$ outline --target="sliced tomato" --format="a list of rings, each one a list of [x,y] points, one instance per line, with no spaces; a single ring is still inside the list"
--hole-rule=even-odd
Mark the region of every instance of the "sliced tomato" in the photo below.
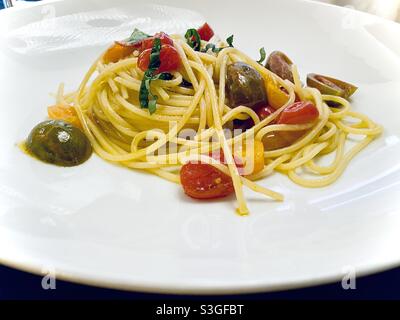
[[[287,147],[291,145],[304,135],[306,131],[302,130],[300,131],[277,131],[271,132],[265,135],[262,140],[264,147],[266,151],[271,151]]]
[[[169,45],[162,45],[160,53],[160,66],[157,71],[157,73],[170,72],[175,71],[180,68],[181,63],[181,59],[179,54],[177,50],[173,46]],[[152,49],[147,49],[141,53],[138,59],[138,64],[139,68],[143,71],[147,70],[149,65]]]
[[[79,128],[81,128],[81,124],[78,116],[73,106],[63,105],[56,105],[52,106],[48,106],[48,115],[50,119],[58,120],[62,120],[71,124]]]
[[[268,105],[266,105],[259,107],[256,111],[256,112],[258,116],[261,121],[268,117],[276,111],[272,106]]]
[[[256,140],[253,143],[254,150],[249,154],[246,154],[247,150],[246,142],[242,144],[244,145],[240,147],[238,151],[234,151],[234,156],[233,154],[234,161],[240,175],[247,176],[245,175],[255,174],[261,171],[264,167],[264,146],[262,142]],[[225,159],[224,153],[222,149],[213,152],[209,154],[209,156],[227,166],[227,162]]]
[[[225,158],[224,153],[222,149],[218,150],[216,150],[212,152],[209,153],[209,156],[216,160],[225,165],[227,165],[227,162]],[[245,164],[244,163],[240,158],[234,155],[233,154],[234,161],[236,166],[239,170],[243,168]]]
[[[301,101],[293,104],[284,109],[279,118],[277,122],[279,124],[305,124],[310,123],[318,119],[319,115],[318,109],[316,108],[314,104],[308,101]]]
[[[161,45],[169,45],[173,46],[173,42],[174,43],[171,37],[167,34],[163,32],[161,32],[156,34],[152,37],[142,40],[141,45],[141,51],[147,50],[148,49],[152,49],[152,48],[154,44],[154,39],[158,38],[161,42]]]
[[[107,64],[111,62],[117,62],[122,59],[130,55],[136,50],[139,48],[132,46],[126,46],[120,43],[117,42],[107,50],[103,57],[103,61]]]
[[[319,113],[317,108],[310,102],[303,102],[299,101],[287,107],[281,114],[275,122],[270,124],[304,124],[309,123],[315,121],[319,117]],[[270,151],[279,149],[287,147],[291,145],[303,136],[307,132],[303,130],[298,131],[281,131],[271,132],[267,134],[263,137],[263,141],[264,147],[266,151]],[[272,110],[263,110],[266,116],[268,116]]]
[[[231,177],[230,177],[209,164],[197,163],[187,163],[182,168],[180,174],[181,182],[185,193],[189,196],[196,199],[212,199],[225,197],[234,192],[233,183]]]
[[[201,40],[208,41],[214,36],[214,32],[212,28],[207,24],[209,23],[206,23],[197,30],[200,36]]]

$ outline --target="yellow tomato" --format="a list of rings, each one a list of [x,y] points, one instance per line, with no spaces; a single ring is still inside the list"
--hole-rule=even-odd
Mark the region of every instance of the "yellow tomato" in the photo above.
[[[106,52],[103,57],[103,61],[104,63],[117,62],[133,53],[136,49],[132,46],[124,46],[118,43],[115,43],[114,45],[109,48]]]
[[[264,82],[266,83],[266,88],[268,101],[269,105],[273,107],[274,109],[278,109],[282,107],[288,101],[289,97],[285,92],[281,90],[280,86],[272,79],[268,79]]]
[[[243,175],[252,175],[258,173],[264,169],[264,146],[262,142],[256,140],[250,144],[254,147],[250,150],[250,154],[247,153],[248,146],[245,142],[240,153],[241,158],[244,160],[244,166],[242,166]]]
[[[50,119],[58,120],[62,120],[75,126],[79,128],[81,128],[81,124],[77,114],[75,110],[72,106],[64,105],[56,105],[48,107],[48,115]]]

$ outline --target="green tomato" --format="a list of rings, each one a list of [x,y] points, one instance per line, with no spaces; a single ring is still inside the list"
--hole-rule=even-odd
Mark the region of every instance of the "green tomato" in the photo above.
[[[27,151],[40,160],[47,163],[67,167],[76,166],[83,163],[88,160],[92,153],[92,148],[90,142],[83,132],[79,129],[70,124],[60,120],[49,120],[41,123],[33,128],[26,142],[26,147]]]

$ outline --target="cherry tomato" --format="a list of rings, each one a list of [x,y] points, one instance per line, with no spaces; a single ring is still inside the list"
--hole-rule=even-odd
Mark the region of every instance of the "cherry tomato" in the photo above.
[[[262,142],[255,140],[254,143],[254,148],[252,152],[248,155],[246,154],[247,150],[246,143],[243,143],[243,146],[239,146],[239,150],[235,152],[233,156],[235,164],[238,170],[239,174],[244,176],[254,174],[260,172],[264,167],[264,146]],[[225,160],[224,153],[222,149],[213,152],[209,154],[209,156],[227,166],[227,161]]]
[[[54,105],[48,107],[48,115],[50,119],[58,120],[62,120],[71,124],[79,128],[82,128],[79,118],[74,108],[75,107],[63,105]]]
[[[173,46],[173,41],[171,37],[170,39],[170,36],[163,32],[161,32],[156,34],[152,37],[145,39],[141,42],[141,51],[147,50],[148,49],[152,49],[152,48],[154,44],[154,39],[156,38],[160,39],[161,43],[161,45],[169,45]]]
[[[247,149],[246,145],[243,147],[242,154],[246,162],[244,168],[244,175],[249,175],[258,173],[264,169],[264,146],[262,142],[255,139],[254,144],[254,148],[250,155],[246,155]]]
[[[274,81],[270,80],[269,81],[265,81],[265,85],[267,94],[268,102],[274,109],[278,109],[282,107],[289,100],[289,96],[285,88],[282,87]]]
[[[107,50],[103,57],[103,59],[104,63],[117,62],[133,53],[137,48],[133,46],[126,46],[120,43],[117,42]]]
[[[287,107],[281,114],[277,122],[279,124],[304,124],[312,122],[316,120],[319,116],[318,110],[311,102],[307,101],[303,102],[301,101],[293,104]]]
[[[227,161],[225,159],[224,153],[222,149],[218,150],[216,150],[212,152],[209,153],[209,156],[216,160],[225,165],[227,165]],[[241,159],[242,158],[236,157],[234,154],[233,156],[236,167],[240,170],[243,169],[244,165],[245,165]]]
[[[225,197],[234,192],[234,189],[232,179],[227,175],[210,165],[201,163],[187,163],[182,168],[180,174],[181,182],[185,193],[189,196],[196,199],[212,199]]]
[[[208,23],[206,23],[197,30],[200,36],[201,40],[208,41],[214,36],[214,32],[210,26],[209,27]]]
[[[268,105],[266,105],[259,107],[256,111],[256,112],[258,116],[261,121],[268,117],[276,111],[272,106]]]
[[[173,46],[169,45],[162,45],[160,53],[160,66],[157,71],[157,73],[169,72],[177,70],[181,64],[181,59],[177,50]],[[142,71],[146,71],[148,68],[152,49],[147,49],[140,54],[138,60],[138,66]]]

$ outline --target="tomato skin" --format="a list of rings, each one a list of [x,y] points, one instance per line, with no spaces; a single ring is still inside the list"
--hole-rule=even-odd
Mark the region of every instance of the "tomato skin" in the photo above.
[[[301,101],[293,104],[287,107],[281,114],[277,122],[279,124],[305,124],[310,123],[318,119],[319,115],[318,109],[311,102],[307,101]]]
[[[160,53],[160,66],[157,71],[157,73],[170,72],[179,69],[181,63],[181,59],[177,50],[173,46],[169,45],[162,45]],[[147,49],[140,54],[138,60],[138,66],[142,71],[146,71],[148,68],[150,60],[150,56],[153,49]]]
[[[152,48],[154,44],[154,39],[158,38],[161,42],[161,45],[169,45],[173,46],[173,42],[174,43],[171,37],[167,34],[163,32],[161,32],[154,35],[154,36],[147,39],[142,40],[141,45],[141,51],[147,50],[148,49],[152,49]]]
[[[262,142],[256,140],[252,143],[254,148],[252,153],[249,157],[246,153],[248,151],[246,143],[241,146],[238,151],[233,154],[234,163],[240,175],[245,176],[258,173],[264,168],[264,146]],[[219,149],[209,153],[209,156],[223,164],[227,165],[223,150]]]
[[[206,23],[197,30],[200,36],[201,40],[208,41],[214,36],[214,32],[212,28],[207,24],[209,23]]]
[[[234,192],[234,188],[232,180],[230,177],[209,164],[197,163],[187,163],[182,168],[180,174],[181,182],[185,193],[192,198],[203,200],[220,198],[225,197]]]
[[[268,117],[276,111],[272,106],[268,105],[266,105],[259,107],[256,111],[256,112],[258,116],[261,121]]]
[[[107,50],[103,57],[103,61],[107,64],[111,62],[117,62],[133,53],[137,48],[133,46],[126,46],[120,43],[117,42]]]
[[[225,158],[224,153],[222,149],[220,149],[209,153],[209,157],[213,158],[213,159],[218,161],[223,164],[226,165],[228,164]],[[235,165],[238,169],[239,173],[243,169],[245,165],[242,160],[238,157],[234,155],[233,156],[233,157]]]
[[[74,108],[75,107],[64,105],[54,105],[48,107],[48,115],[50,119],[58,120],[62,120],[75,126],[79,128],[82,128],[82,126],[78,116]]]

